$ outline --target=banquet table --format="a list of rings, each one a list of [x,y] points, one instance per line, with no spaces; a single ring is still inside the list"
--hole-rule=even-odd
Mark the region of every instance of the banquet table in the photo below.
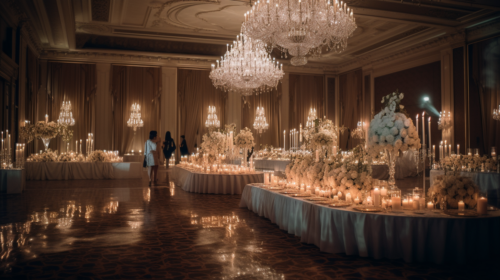
[[[300,237],[302,242],[318,246],[321,251],[331,253],[342,253],[377,259],[402,259],[407,262],[464,263],[469,260],[488,259],[493,255],[497,255],[500,248],[500,211],[490,211],[487,216],[467,218],[448,216],[439,211],[421,211],[425,214],[417,214],[411,211],[369,213],[354,211],[352,207],[344,208],[333,208],[278,193],[253,184],[245,187],[241,197],[240,206],[248,209],[259,215],[269,219],[283,230]]]
[[[489,204],[494,205],[500,208],[500,173],[490,172],[468,172],[462,171],[460,174],[461,176],[470,177],[478,186],[481,193],[487,194]],[[430,186],[432,186],[434,181],[436,177],[440,175],[444,175],[444,170],[430,170]]]
[[[264,176],[262,172],[256,172],[248,174],[227,174],[205,173],[201,173],[193,169],[189,169],[185,167],[176,166],[171,169],[171,178],[176,185],[180,186],[185,191],[197,193],[224,194],[241,194],[245,185],[252,183],[262,183],[264,180]]]
[[[402,179],[408,177],[412,177],[417,176],[417,169],[416,156],[413,151],[405,151],[401,157],[396,158],[395,173],[395,179]],[[387,164],[372,164],[372,176],[374,179],[385,180],[389,179],[389,168]],[[423,163],[420,163],[421,168],[419,170],[423,170]]]
[[[265,170],[278,171],[285,172],[286,168],[286,167],[290,162],[290,160],[286,159],[287,160],[271,159],[255,159],[254,161],[255,169],[260,170]]]
[[[26,162],[25,167],[27,180],[76,180],[99,179],[138,179],[142,178],[142,163],[134,162]]]

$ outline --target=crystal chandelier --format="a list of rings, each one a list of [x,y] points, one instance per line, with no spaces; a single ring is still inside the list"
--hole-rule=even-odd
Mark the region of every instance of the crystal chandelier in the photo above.
[[[287,53],[292,56],[291,64],[297,66],[307,64],[306,55],[321,55],[322,49],[326,46],[326,51],[333,50],[337,52],[343,51],[347,45],[347,40],[357,27],[353,16],[353,12],[343,1],[331,0],[320,1],[314,0],[263,0],[256,3],[245,15],[245,19],[242,28],[245,34],[254,39],[263,41],[272,47],[278,47],[287,58]]]
[[[140,106],[138,103],[134,103],[131,107],[131,114],[129,120],[127,121],[127,125],[128,127],[132,127],[134,132],[137,130],[137,127],[143,127],[143,120],[141,119],[141,115]]]
[[[75,125],[75,121],[72,115],[71,106],[71,105],[70,101],[63,101],[61,108],[61,109],[58,120],[57,119],[58,124],[66,125],[67,126],[71,126]]]
[[[268,129],[269,126],[266,120],[264,109],[263,107],[257,107],[255,120],[253,125],[254,129],[258,131],[259,134]]]
[[[230,47],[228,44],[226,54],[218,60],[216,65],[212,63],[212,69],[209,76],[212,80],[214,86],[223,90],[233,92],[238,92],[244,95],[251,95],[255,93],[269,92],[276,88],[279,81],[283,78],[284,73],[280,64],[266,52],[264,45],[261,41],[253,40],[242,34],[240,34]]]
[[[218,119],[215,106],[209,106],[208,112],[208,116],[206,122],[205,121],[205,126],[210,129],[220,128],[220,122]]]
[[[499,121],[500,121],[500,106],[499,104],[499,109],[494,109],[493,112],[493,119]]]
[[[444,112],[440,112],[440,116],[438,122],[438,129],[440,130],[444,130],[448,129],[452,127],[451,112],[448,112],[448,114],[446,114],[446,111],[442,111]]]
[[[313,109],[311,108],[308,116],[306,124],[306,128],[309,128],[307,129],[314,127],[314,122],[317,118],[316,109]]]

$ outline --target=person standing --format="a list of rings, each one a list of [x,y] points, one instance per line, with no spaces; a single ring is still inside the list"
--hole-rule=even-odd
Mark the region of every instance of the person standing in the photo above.
[[[169,168],[169,160],[171,157],[176,148],[176,146],[174,140],[172,139],[170,131],[167,131],[165,135],[165,142],[164,140],[162,149],[166,160],[166,168]]]
[[[181,135],[182,140],[180,148],[180,151],[182,156],[187,155],[189,155],[189,153],[187,145],[185,138],[185,135]]]
[[[161,141],[161,138],[157,136],[157,131],[150,131],[149,138],[145,144],[144,153],[146,164],[148,168],[149,185],[150,187],[152,183],[155,184],[157,183],[157,175],[159,159],[159,152],[157,149],[157,143]]]

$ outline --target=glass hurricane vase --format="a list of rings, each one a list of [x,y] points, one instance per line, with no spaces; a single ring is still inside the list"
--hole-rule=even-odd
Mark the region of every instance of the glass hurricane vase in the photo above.
[[[395,168],[397,152],[392,149],[390,150],[386,149],[387,157],[387,161],[389,169],[389,181],[388,179],[389,188],[391,188],[395,187],[396,182],[395,181]]]
[[[42,141],[43,142],[45,151],[47,151],[49,147],[50,142],[52,138],[46,137],[40,137],[40,138]]]

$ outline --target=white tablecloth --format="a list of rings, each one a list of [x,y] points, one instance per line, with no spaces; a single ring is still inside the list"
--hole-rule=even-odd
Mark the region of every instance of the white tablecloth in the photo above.
[[[290,162],[290,160],[276,160],[261,159],[257,160],[254,160],[255,168],[258,170],[263,170],[278,171],[285,172],[286,168],[286,167]]]
[[[395,179],[404,179],[402,178],[417,176],[417,164],[415,160],[415,153],[411,151],[405,151],[402,156],[396,159],[395,174]],[[387,164],[372,164],[372,176],[374,179],[385,180],[389,179],[389,168]],[[420,163],[421,167],[419,171],[421,172],[423,167],[423,163]]]
[[[488,203],[495,206],[500,207],[500,174],[491,172],[461,172],[460,176],[470,177],[479,188],[482,193],[487,194],[488,199]],[[430,170],[430,186],[432,186],[435,178],[440,175],[444,175],[444,170]]]
[[[413,214],[410,210],[400,214],[387,214],[363,213],[348,209],[334,208],[311,203],[304,200],[290,197],[272,191],[249,185],[245,187],[239,207],[246,207],[261,216],[268,218],[283,230],[300,237],[302,242],[318,246],[321,251],[332,253],[344,253],[348,255],[356,255],[378,259],[386,258],[391,259],[403,259],[407,262],[430,262],[439,263],[452,262],[463,263],[469,260],[480,259],[488,259],[493,254],[497,255],[500,248],[500,211],[490,212],[488,216],[476,218],[457,218],[438,213],[428,212],[424,215]]]
[[[245,186],[246,185],[252,183],[261,183],[264,181],[264,177],[263,173],[259,172],[251,174],[236,174],[232,175],[218,174],[207,174],[194,172],[179,166],[175,166],[170,173],[172,177],[171,178],[175,183],[176,185],[181,186],[184,191],[199,193],[224,194],[241,194]]]
[[[27,176],[27,180],[75,180],[98,179],[138,179],[142,178],[142,163],[132,162],[127,163],[123,162],[112,163],[108,162],[98,162],[94,163],[88,162],[26,162],[25,167]]]

